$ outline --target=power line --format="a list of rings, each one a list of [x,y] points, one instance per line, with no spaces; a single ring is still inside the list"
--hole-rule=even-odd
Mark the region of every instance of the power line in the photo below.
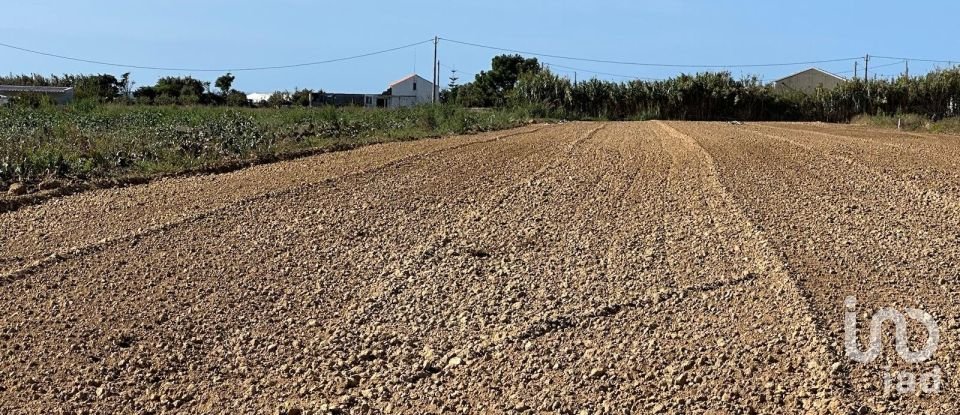
[[[881,65],[876,65],[871,67],[871,69],[875,69],[887,67],[897,65],[903,64],[906,60],[901,60],[899,61]],[[838,74],[843,74],[855,72],[852,70],[848,70],[844,71],[836,72]],[[875,56],[871,55],[871,59]]]
[[[386,49],[350,56],[324,60],[283,65],[229,68],[189,68],[148,66],[101,61],[62,55],[32,49],[5,43],[0,43],[2,47],[39,55],[61,59],[100,65],[127,68],[166,71],[195,72],[237,72],[285,69],[326,64],[357,59],[414,47],[434,41],[434,38],[422,41]],[[790,66],[854,61],[864,59],[859,57],[807,61],[753,64],[684,64],[637,62],[597,59],[532,52],[455,40],[441,37],[440,40],[468,46],[535,56],[567,60],[609,64],[655,67],[692,68],[744,68]],[[879,68],[900,64],[907,61],[954,64],[960,62],[960,60],[948,60],[879,56],[874,57],[884,59],[893,59],[899,61],[874,67]],[[660,80],[655,78],[648,78],[596,71],[555,64],[549,65],[593,74],[643,80]],[[853,71],[847,70],[837,73],[850,73]]]
[[[902,59],[897,61],[881,65],[872,66],[871,69],[876,69],[888,67],[898,65],[904,64],[904,63],[909,61],[913,61],[915,59]],[[852,70],[848,70],[844,71],[836,72],[840,74],[852,73]],[[928,60],[917,59],[917,61],[924,62],[931,62]],[[885,58],[887,57],[875,56],[871,55],[871,58],[877,57],[878,58]],[[952,62],[950,61],[935,61],[938,62]],[[884,74],[876,74],[879,76],[884,76]]]
[[[894,74],[878,73],[874,73],[873,76],[879,79],[892,79],[901,76],[901,74]]]
[[[452,67],[448,65],[441,63],[440,66],[449,70],[457,71],[458,73],[472,75],[470,74],[475,74],[473,73]]]
[[[654,78],[642,77],[602,72],[579,68],[561,65],[547,62],[542,62],[552,68],[553,67],[557,67],[591,74],[609,76],[631,79],[653,81],[658,81],[662,79]]]
[[[881,65],[877,65],[872,68],[874,69],[882,68],[886,67],[903,64],[907,60],[902,60],[900,61],[894,62],[886,64]]]
[[[463,45],[507,52],[550,58],[579,61],[598,63],[639,66],[658,67],[701,68],[737,68],[760,67],[791,66],[838,62],[850,61],[862,59],[858,57],[796,62],[778,63],[750,64],[732,64],[728,65],[712,64],[686,64],[634,62],[587,58],[557,55],[535,52],[524,51],[455,40],[447,38],[441,38],[441,40]]]
[[[440,66],[447,69],[453,71],[457,71],[455,72],[462,75],[466,75],[470,77],[474,77],[478,74],[476,72],[472,72],[466,71],[452,67],[449,66],[441,63]],[[461,79],[465,79],[467,78],[461,77]]]
[[[915,61],[919,62],[940,63],[955,64],[960,62],[960,60],[948,60],[926,59],[918,58],[898,57],[882,56],[878,56],[870,55],[873,57],[887,59],[894,59],[902,61]]]
[[[25,52],[61,59],[108,66],[137,69],[185,72],[235,72],[286,69],[298,67],[311,66],[338,62],[362,58],[395,51],[412,47],[435,41],[432,38],[427,40],[387,49],[351,56],[318,61],[285,65],[252,67],[230,68],[188,68],[160,67],[115,63],[72,57],[20,47],[0,42],[0,46]]]

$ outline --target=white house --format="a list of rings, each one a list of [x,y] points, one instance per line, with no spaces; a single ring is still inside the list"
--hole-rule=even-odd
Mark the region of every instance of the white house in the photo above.
[[[406,107],[429,103],[433,102],[434,84],[417,74],[411,74],[390,84],[387,90],[382,96],[387,97],[386,107],[391,108]]]
[[[432,103],[433,83],[416,74],[411,74],[390,84],[387,90],[380,94],[365,94],[363,100],[364,106],[368,108],[399,108]]]
[[[250,93],[245,97],[254,104],[259,104],[265,102],[269,99],[272,94],[270,93]]]
[[[370,108],[400,108],[432,103],[434,84],[428,80],[416,74],[411,74],[390,84],[386,90],[379,94],[333,93],[317,93],[311,95],[311,105],[318,106],[330,105],[339,107],[348,106],[356,106]],[[272,94],[253,93],[246,95],[248,99],[256,104],[267,100]]]

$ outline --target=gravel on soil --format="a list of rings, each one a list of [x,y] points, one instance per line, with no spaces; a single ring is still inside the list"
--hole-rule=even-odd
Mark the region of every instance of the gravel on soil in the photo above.
[[[958,413],[957,370],[960,269],[960,144],[949,138],[834,125],[788,123],[578,122],[440,139],[378,145],[254,167],[224,174],[166,179],[144,185],[86,192],[0,214],[0,406],[1,413],[715,413]],[[898,359],[890,329],[880,359],[862,365],[845,355],[844,299],[855,296],[862,346],[871,314],[884,307],[921,309],[931,314],[940,328],[939,348],[929,361],[911,365]],[[940,393],[884,393],[884,372],[942,370]],[[923,327],[909,326],[914,351],[923,341]]]

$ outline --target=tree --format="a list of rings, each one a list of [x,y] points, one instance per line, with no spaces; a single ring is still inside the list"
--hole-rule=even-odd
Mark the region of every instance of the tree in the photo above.
[[[483,89],[474,83],[471,82],[458,87],[456,93],[456,100],[454,102],[466,107],[482,107],[489,106],[493,99]]]
[[[440,96],[441,103],[452,103],[457,102],[457,98],[459,87],[457,83],[459,79],[456,69],[451,69],[451,74],[449,78],[449,82],[446,90],[441,91]]]
[[[520,55],[500,55],[493,58],[490,72],[485,73],[493,85],[501,93],[512,89],[523,73],[535,73],[541,70],[538,60],[535,58],[524,58]]]
[[[274,107],[289,106],[291,103],[291,93],[284,91],[276,91],[269,97],[266,102],[268,106]]]
[[[188,104],[207,103],[205,95],[205,87],[203,82],[188,76],[189,77],[164,77],[159,79],[154,87],[157,95],[155,100],[159,103],[168,104]]]
[[[448,88],[451,90],[455,89],[458,86],[457,81],[460,79],[457,75],[457,70],[452,68],[451,73],[451,74],[449,78]]]
[[[230,72],[226,74],[221,76],[216,79],[215,84],[216,88],[220,89],[221,95],[226,96],[230,91],[235,78]]]
[[[120,90],[121,95],[124,100],[128,100],[130,98],[133,85],[133,83],[130,79],[130,74],[131,73],[127,72],[122,74],[118,86]]]
[[[112,101],[120,95],[120,87],[117,78],[109,74],[100,74],[96,75],[82,75],[77,77],[73,83],[75,91],[75,95],[78,100],[88,99],[107,102]]]
[[[147,104],[152,104],[158,95],[157,91],[154,87],[150,86],[145,86],[140,88],[139,88],[132,93],[134,97],[138,103]]]
[[[250,102],[247,97],[245,93],[235,90],[231,90],[225,98],[226,105],[231,106],[249,106]]]
[[[311,106],[311,101],[316,97],[318,92],[311,89],[295,89],[293,94],[291,95],[290,99],[294,105],[305,106]],[[321,91],[318,93],[323,94],[323,92]]]
[[[537,58],[525,58],[520,55],[499,55],[492,59],[490,71],[482,71],[476,75],[474,81],[459,88],[457,102],[467,106],[481,106],[485,107],[506,105],[506,97],[515,86],[521,75],[525,73],[537,73],[542,70]]]
[[[163,77],[158,80],[155,86],[158,95],[167,96],[177,98],[184,95],[191,95],[198,96],[202,95],[204,91],[204,87],[202,82],[193,78],[189,77]]]

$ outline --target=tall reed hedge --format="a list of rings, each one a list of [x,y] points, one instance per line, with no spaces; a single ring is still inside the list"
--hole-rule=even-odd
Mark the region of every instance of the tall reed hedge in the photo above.
[[[850,80],[833,89],[820,89],[811,94],[777,92],[754,76],[736,80],[727,72],[713,72],[684,75],[661,81],[647,81],[613,82],[593,79],[575,84],[546,70],[523,73],[510,94],[512,104],[532,108],[538,113],[577,118],[709,120],[770,120],[847,121],[859,114],[887,115],[901,113],[914,113],[933,119],[955,116],[960,112],[960,68],[933,71],[923,76],[866,82],[860,79]]]

